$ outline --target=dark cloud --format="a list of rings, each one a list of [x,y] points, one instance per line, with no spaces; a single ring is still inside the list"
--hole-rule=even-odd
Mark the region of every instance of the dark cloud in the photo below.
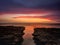
[[[24,6],[31,7],[38,6],[42,6],[46,5],[53,4],[57,2],[57,0],[14,0],[15,3],[23,4]]]
[[[19,8],[33,8],[42,9],[40,8],[47,9],[58,9],[59,11],[60,7],[59,4],[60,6],[60,1],[58,0],[0,0],[0,11],[8,11],[10,7],[12,7],[16,8],[14,7]]]
[[[59,22],[60,22],[60,11],[57,11],[53,12],[53,14],[45,16],[43,16],[43,18],[47,18],[51,20],[53,20]]]

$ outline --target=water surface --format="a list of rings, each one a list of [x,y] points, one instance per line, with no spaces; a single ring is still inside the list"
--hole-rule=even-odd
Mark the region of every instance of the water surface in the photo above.
[[[43,28],[60,28],[60,25],[50,25],[44,24],[46,25],[42,24],[1,24],[0,26],[24,26],[25,28],[24,34],[25,33],[23,37],[24,39],[23,44],[21,45],[35,45],[32,34],[33,34],[34,30],[34,28],[38,28],[36,27]]]

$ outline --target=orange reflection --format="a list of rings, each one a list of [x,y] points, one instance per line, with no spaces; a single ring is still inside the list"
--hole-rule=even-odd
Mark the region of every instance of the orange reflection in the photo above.
[[[24,38],[27,39],[31,38],[32,36],[33,31],[34,33],[34,27],[32,26],[24,26],[26,27],[24,33],[25,33]]]

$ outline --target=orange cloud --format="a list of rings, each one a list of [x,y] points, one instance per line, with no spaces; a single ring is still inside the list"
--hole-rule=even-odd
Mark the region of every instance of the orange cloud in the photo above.
[[[12,19],[16,22],[25,23],[51,23],[52,21],[52,20],[40,18],[30,18],[24,17],[26,18],[14,18]]]
[[[15,18],[43,18],[40,16],[18,16],[16,17],[12,17]]]

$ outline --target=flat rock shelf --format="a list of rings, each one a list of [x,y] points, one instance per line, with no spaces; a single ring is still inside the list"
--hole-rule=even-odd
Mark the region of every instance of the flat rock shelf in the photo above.
[[[24,35],[23,31],[25,30],[25,27],[20,26],[22,27],[10,26],[0,26],[0,45],[22,45],[23,39],[23,35]]]

